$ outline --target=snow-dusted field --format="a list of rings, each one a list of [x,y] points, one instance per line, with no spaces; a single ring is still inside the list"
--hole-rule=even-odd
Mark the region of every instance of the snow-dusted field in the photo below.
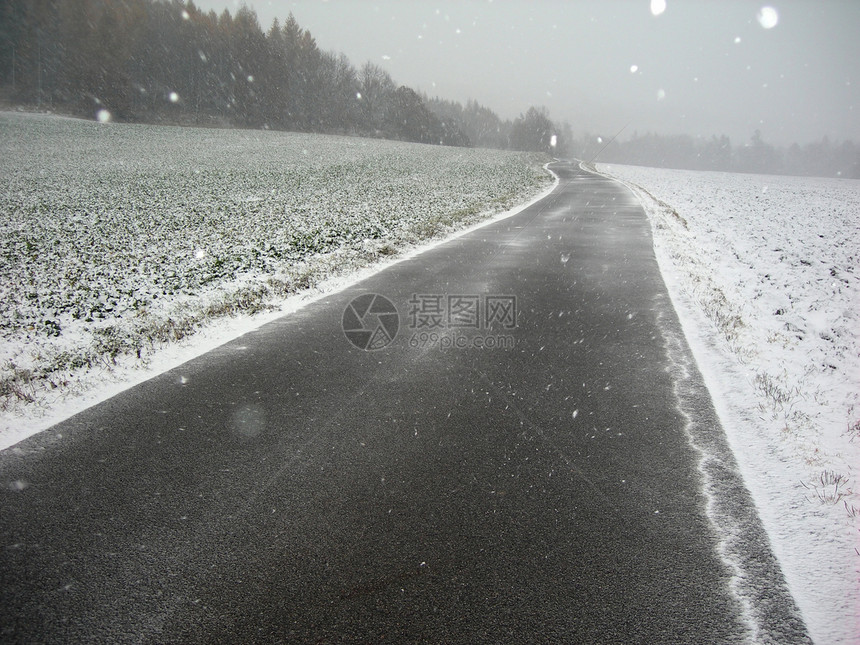
[[[118,363],[145,362],[167,344],[190,335],[219,317],[280,307],[283,298],[337,275],[343,275],[525,201],[550,186],[552,179],[537,156],[342,137],[270,132],[106,124],[50,116],[0,113],[0,434],[23,425],[97,382]]]
[[[626,182],[642,201],[651,220],[658,260],[697,360],[723,420],[730,441],[795,596],[816,643],[860,643],[860,492],[857,479],[860,451],[860,181],[681,171],[601,164],[597,169]]]

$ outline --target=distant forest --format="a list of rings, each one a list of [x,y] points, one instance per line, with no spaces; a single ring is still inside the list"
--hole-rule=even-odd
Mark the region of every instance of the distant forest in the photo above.
[[[309,31],[302,29],[292,15],[263,31],[255,13],[244,5],[234,13],[202,12],[190,0],[0,0],[0,102],[29,109],[50,110],[106,120],[207,126],[260,128],[381,137],[433,144],[547,152],[565,156],[633,164],[697,169],[860,177],[860,149],[851,142],[838,144],[828,141],[781,150],[766,144],[756,132],[748,143],[733,147],[726,137],[705,140],[682,136],[645,135],[607,145],[600,136],[574,137],[569,123],[554,123],[545,108],[532,106],[514,120],[502,120],[494,111],[473,101],[462,104],[430,97],[395,82],[383,68],[369,61],[357,69],[343,54],[321,51]]]
[[[200,11],[192,2],[157,0],[0,0],[0,88],[9,103],[119,121],[258,128],[364,135],[436,144],[547,151],[555,128],[544,109],[533,108],[514,121],[503,121],[491,110],[472,102],[462,106],[428,99],[408,87],[398,86],[386,71],[369,61],[357,70],[344,55],[320,50],[310,32],[301,28],[291,14],[282,25],[277,20],[264,33],[253,10],[243,6],[235,14]]]
[[[755,131],[748,142],[734,147],[727,136],[704,139],[683,135],[676,136],[648,134],[641,136],[637,134],[627,141],[604,142],[601,137],[588,137],[573,143],[571,152],[579,158],[590,159],[599,153],[598,161],[624,164],[698,170],[710,170],[748,173],[802,175],[860,179],[860,147],[851,141],[839,143],[831,142],[826,136],[822,141],[801,146],[795,143],[789,147],[775,147],[763,141],[760,131]]]

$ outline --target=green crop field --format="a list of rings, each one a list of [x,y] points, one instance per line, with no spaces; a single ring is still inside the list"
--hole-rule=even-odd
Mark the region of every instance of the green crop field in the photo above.
[[[52,116],[2,113],[0,122],[0,405],[4,410],[36,399],[40,389],[62,387],[71,374],[95,366],[108,367],[119,355],[146,358],[156,347],[191,333],[213,317],[268,308],[284,297],[338,273],[345,273],[523,202],[547,187],[552,179],[541,166],[546,160],[534,155],[342,137],[263,131],[201,129],[91,122]]]

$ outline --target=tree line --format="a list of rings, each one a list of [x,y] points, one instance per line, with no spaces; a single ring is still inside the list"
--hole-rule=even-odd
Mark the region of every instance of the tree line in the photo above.
[[[264,32],[254,11],[243,5],[233,14],[200,11],[190,0],[0,0],[0,91],[10,103],[115,120],[229,126],[367,135],[435,144],[547,151],[556,128],[545,109],[532,107],[515,120],[502,120],[490,109],[469,101],[466,106],[427,97],[395,82],[385,70],[370,61],[356,69],[343,54],[322,51],[309,31],[301,28],[291,13],[282,24],[277,20]]]
[[[694,138],[687,135],[634,134],[629,140],[622,141],[596,136],[588,136],[569,144],[574,154],[583,159],[624,164],[685,169],[765,174],[779,174],[851,178],[860,179],[860,147],[851,141],[832,142],[826,137],[820,141],[801,146],[795,143],[787,147],[778,147],[765,142],[760,131],[755,131],[748,142],[734,147],[729,137]]]
[[[189,0],[0,0],[0,102],[121,121],[263,128],[372,136],[435,144],[547,152],[584,159],[653,166],[722,171],[860,177],[860,148],[851,142],[836,143],[825,139],[816,143],[779,148],[766,143],[757,131],[747,143],[733,146],[728,137],[699,138],[638,133],[626,141],[590,136],[576,139],[569,124],[554,122],[545,108],[532,106],[513,120],[501,119],[494,111],[471,100],[465,104],[429,97],[394,81],[385,69],[369,61],[356,69],[344,54],[322,51],[309,31],[301,28],[291,13],[282,24],[277,20],[264,32],[254,11],[243,5],[233,14],[201,11]]]

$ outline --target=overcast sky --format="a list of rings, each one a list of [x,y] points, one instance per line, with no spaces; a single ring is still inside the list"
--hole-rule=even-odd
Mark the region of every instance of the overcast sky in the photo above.
[[[623,137],[651,132],[705,136],[728,134],[734,143],[745,143],[757,128],[769,143],[811,142],[826,135],[835,140],[860,138],[860,0],[665,0],[665,10],[660,13],[661,0],[474,0],[468,1],[398,0],[248,0],[266,31],[275,17],[283,20],[291,11],[300,25],[311,32],[321,49],[345,53],[356,67],[369,59],[385,68],[396,81],[435,96],[464,102],[472,98],[510,119],[534,105],[546,105],[555,121],[568,120],[576,133],[613,134],[627,124]],[[234,12],[243,3],[238,0],[197,0],[197,7]]]

